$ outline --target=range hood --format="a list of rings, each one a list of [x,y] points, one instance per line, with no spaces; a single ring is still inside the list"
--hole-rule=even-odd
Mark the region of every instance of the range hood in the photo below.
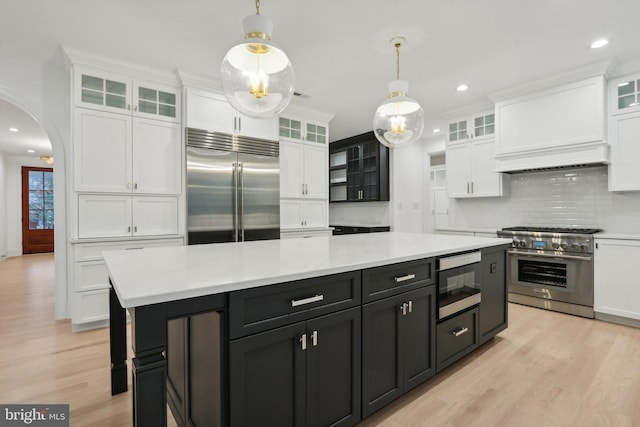
[[[506,173],[592,166],[607,164],[609,160],[609,146],[606,139],[606,124],[605,97],[606,82],[603,74],[569,81],[532,91],[529,85],[516,94],[512,91],[496,100],[495,108],[496,122],[496,171]]]

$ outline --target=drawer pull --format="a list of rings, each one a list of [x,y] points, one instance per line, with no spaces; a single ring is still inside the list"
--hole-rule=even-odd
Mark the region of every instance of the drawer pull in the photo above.
[[[303,299],[297,300],[291,300],[291,306],[294,307],[307,304],[316,302],[321,301],[324,299],[324,295],[315,295],[315,296]]]
[[[413,279],[415,278],[415,274],[407,274],[407,275],[396,277],[394,278],[396,283],[399,283],[404,281]]]
[[[467,332],[468,332],[468,328],[464,327],[459,327],[451,331],[451,334],[457,337],[462,335]]]

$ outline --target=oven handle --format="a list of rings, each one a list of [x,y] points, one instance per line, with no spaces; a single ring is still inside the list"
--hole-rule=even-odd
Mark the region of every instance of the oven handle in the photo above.
[[[592,256],[583,257],[585,256],[567,255],[560,255],[541,253],[534,253],[536,254],[529,253],[525,253],[517,251],[512,250],[508,250],[508,254],[513,255],[519,256],[536,257],[540,257],[553,258],[561,260],[564,259],[584,261],[592,261]]]

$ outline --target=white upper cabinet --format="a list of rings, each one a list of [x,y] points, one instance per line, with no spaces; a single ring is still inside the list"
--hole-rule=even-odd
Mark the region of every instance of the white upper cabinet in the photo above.
[[[283,141],[300,142],[304,141],[319,144],[328,145],[328,125],[325,123],[309,120],[293,116],[284,115],[279,117],[279,139]]]
[[[609,191],[640,191],[640,171],[638,167],[638,161],[640,154],[640,73],[623,77],[609,81],[609,98],[610,102],[609,131],[610,154],[609,175]]]
[[[608,161],[608,149],[605,132],[605,77],[601,75],[498,101],[495,106],[496,116],[496,135],[497,139],[496,166],[498,171],[514,171],[539,168],[560,167],[581,164],[603,163]]]
[[[75,69],[74,90],[74,106],[105,111],[179,123],[181,119],[180,112],[180,91],[177,87],[136,80],[132,78],[95,70],[79,67]]]
[[[133,119],[129,116],[79,108],[74,110],[74,187],[75,191],[156,194],[181,194],[181,141],[180,124],[139,118]]]
[[[495,115],[493,111],[486,112],[455,120],[448,123],[447,142],[451,143],[494,138],[495,136]]]
[[[307,143],[294,143],[286,141],[280,141],[280,166],[281,170],[280,183],[280,198],[307,198],[328,199],[328,147]]]
[[[446,148],[447,182],[447,197],[452,198],[493,197],[504,195],[504,188],[508,178],[495,171],[495,141],[490,139],[452,144],[448,144]]]
[[[609,81],[609,98],[610,102],[609,111],[610,115],[622,114],[640,111],[640,73],[636,74],[630,75]]]
[[[277,140],[277,118],[256,119],[244,115],[238,112],[231,106],[223,95],[196,89],[188,88],[186,92],[186,127],[201,129],[216,132],[273,140]]]

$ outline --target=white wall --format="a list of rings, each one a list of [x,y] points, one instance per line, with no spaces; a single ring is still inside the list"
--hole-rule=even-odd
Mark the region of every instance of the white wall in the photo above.
[[[7,214],[6,205],[7,207],[6,198],[6,180],[5,153],[0,150],[0,260],[5,258],[7,255],[7,243],[6,239],[7,225]]]
[[[392,230],[399,232],[423,232],[424,212],[426,198],[424,192],[424,173],[425,165],[424,142],[419,142],[391,150],[391,184]]]
[[[65,68],[63,52],[59,47],[43,46],[26,42],[3,52],[0,70],[0,97],[5,100],[14,104],[30,114],[42,125],[52,144],[52,153],[56,162],[54,174],[54,207],[56,219],[55,230],[55,318],[59,319],[68,318],[66,261],[67,245],[67,221],[66,212],[68,204],[66,198],[66,166],[70,159],[69,143],[70,139],[70,77]]]

